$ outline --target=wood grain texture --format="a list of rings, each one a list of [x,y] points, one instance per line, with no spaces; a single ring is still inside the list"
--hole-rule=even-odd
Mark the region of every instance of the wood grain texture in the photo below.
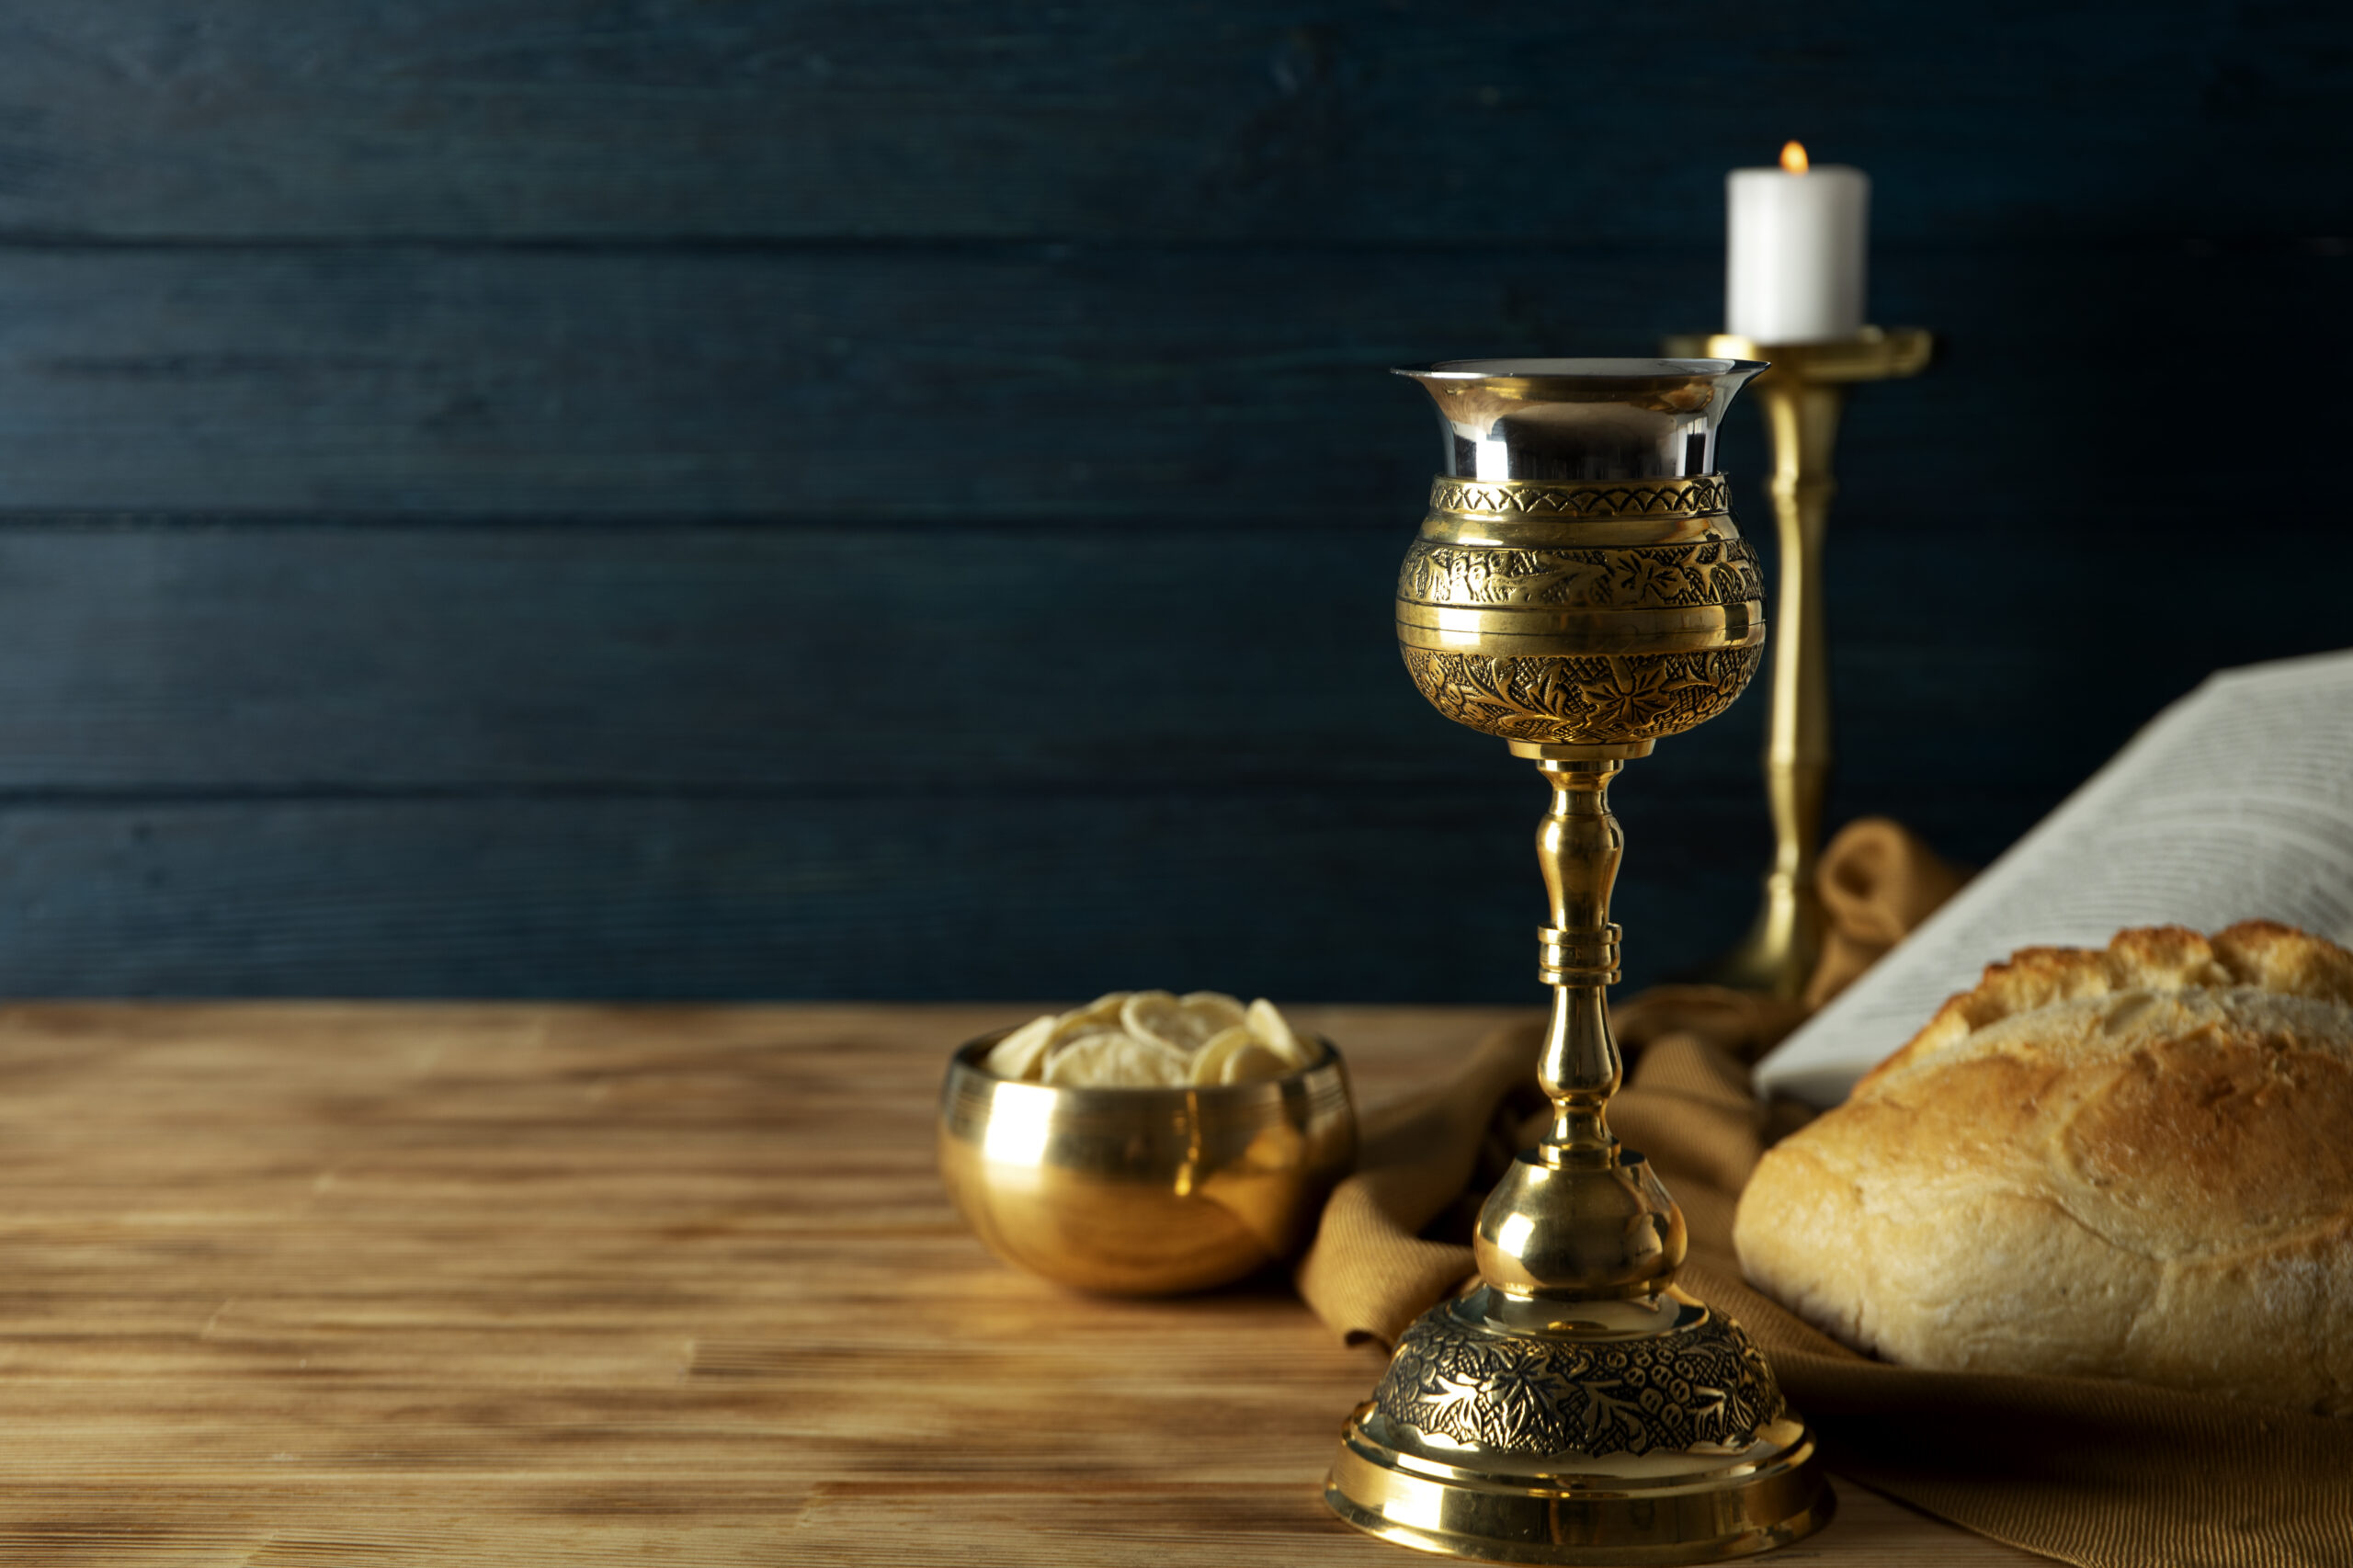
[[[0,813],[0,877],[16,893],[0,910],[0,989],[19,994],[539,996],[587,986],[615,997],[1029,994],[1040,976],[1061,991],[1096,994],[1142,966],[1196,985],[1291,995],[1282,983],[1311,975],[1352,999],[1538,997],[1531,932],[1544,913],[1527,844],[1544,797],[1513,767],[1498,787],[1087,795],[1033,790],[981,801],[897,793],[840,798],[246,800],[17,805]],[[1711,867],[1696,852],[1728,830],[1757,837],[1744,803],[1674,837],[1659,835],[1618,908],[1651,938],[1631,950],[1636,976],[1654,976],[1734,937],[1752,900],[1756,856]]]
[[[428,1568],[455,1563],[1398,1562],[1398,1553],[1324,1517],[1315,1494],[1341,1419],[1380,1372],[1377,1353],[1338,1346],[1275,1280],[1176,1302],[1096,1301],[999,1267],[955,1222],[932,1172],[931,1103],[948,1050],[1006,1016],[1006,1007],[672,1009],[48,1006],[0,1009],[0,1129],[15,1194],[0,1223],[11,1266],[0,1334],[0,1557],[51,1564]],[[1344,1043],[1367,1102],[1436,1074],[1504,1014],[1349,1008],[1304,1016]],[[1843,1486],[1838,1522],[1786,1562],[1955,1565],[2032,1561]]]
[[[1387,531],[1308,527],[1260,531],[1141,527],[1131,535],[1058,528],[650,527],[622,529],[488,524],[447,529],[223,519],[211,524],[17,518],[0,528],[0,608],[16,656],[0,662],[0,789],[437,791],[529,789],[633,790],[903,789],[937,768],[946,788],[1237,787],[1320,778],[1340,763],[1354,780],[1495,775],[1415,694],[1398,665],[1388,597],[1412,520]]]
[[[18,521],[0,530],[0,991],[19,994],[993,995],[1093,991],[1159,963],[1282,994],[1460,1001],[1530,994],[1529,932],[1542,912],[1526,842],[1542,801],[1532,772],[1427,709],[1396,666],[1386,607],[1397,540],[1359,528],[1234,530],[1167,526],[1122,540],[1064,528],[843,530],[755,525],[653,529],[247,520]],[[1862,506],[1832,572],[1842,766],[1833,816],[1893,812],[1962,859],[1988,859],[2214,662],[2325,647],[2352,547],[2330,521],[2281,533],[2311,561],[2345,564],[2276,577],[2252,632],[2210,619],[2144,643],[2146,606],[2167,601],[2183,571],[2154,525],[2124,553],[2101,531],[2030,540],[1995,520],[1929,569],[1913,531]],[[1631,846],[1617,900],[1633,984],[1695,964],[1736,934],[1767,855],[1756,768],[1763,692],[1631,770],[1613,795]],[[2050,700],[2058,676],[2094,683],[2099,708]],[[1995,641],[1976,634],[1987,603],[2004,604],[2017,629]]]
[[[1048,526],[898,529],[744,525],[612,529],[485,523],[462,528],[21,517],[0,526],[0,797],[562,792],[1156,790],[1503,782],[1519,770],[1420,700],[1399,665],[1389,599],[1411,527],[1220,528],[1162,522],[1122,536]],[[2302,569],[2274,574],[2245,628],[2213,613],[2097,672],[2106,712],[2089,717],[2034,701],[2056,665],[2087,643],[2131,643],[2210,540],[2148,511],[2129,551],[2097,525],[2041,538],[1994,517],[1942,548],[1881,494],[1861,497],[1831,554],[1829,611],[1840,639],[1851,778],[1907,810],[1917,747],[1964,742],[2045,790],[2064,788],[2220,659],[2283,656],[2327,648],[2353,544],[2331,516],[2282,519],[2268,542]],[[1745,792],[1760,738],[1761,690],[1628,777],[1627,793]],[[1977,619],[1998,613],[2012,630],[1960,657]]]
[[[1880,176],[1879,228],[1892,241],[2347,232],[2339,103],[2350,90],[2345,17],[2330,6],[1995,3],[1950,12],[1847,0],[1769,17],[1723,0],[1662,8],[1106,3],[1075,9],[835,0],[766,5],[357,0],[288,10],[259,0],[208,5],[199,22],[165,0],[27,0],[0,23],[0,221],[26,233],[124,236],[746,238],[1111,236],[1185,243],[1275,237],[1347,243],[1684,241],[1719,210],[1722,169],[1767,162],[1791,133]]]
[[[1283,994],[1511,998],[1527,987],[1526,772],[1420,708],[1392,661],[1382,607],[1436,449],[1427,413],[1388,365],[1482,352],[1641,352],[1719,312],[1721,175],[1797,134],[1875,175],[1874,314],[1947,335],[1932,374],[1857,397],[1845,437],[1828,585],[1840,764],[1831,816],[1893,812],[1962,858],[1989,858],[2207,668],[2342,643],[2352,540],[2312,483],[2347,415],[2345,295],[2349,25],[2341,8],[2002,1],[1961,16],[1851,0],[1763,20],[1752,6],[1261,8],[1227,0],[1058,9],[881,0],[339,0],[309,6],[29,0],[0,17],[0,990],[20,994],[988,994],[1083,989],[1149,961],[1258,975]],[[1633,844],[1620,898],[1637,980],[1702,956],[1739,926],[1763,860],[1756,697],[1631,774],[1618,797]],[[1762,443],[1741,415],[1725,449],[1756,526]]]
[[[1440,454],[1431,413],[1387,368],[1484,352],[1654,353],[1659,336],[1717,318],[1722,260],[1715,247],[1259,248],[1213,254],[1108,246],[457,249],[391,245],[324,249],[0,247],[0,512],[40,508],[381,513],[632,519],[756,516],[867,524],[1067,521],[1119,538],[1174,517],[1261,528],[1303,523],[1410,528]],[[2353,263],[2339,245],[2197,252],[2167,248],[1943,249],[1881,255],[1873,296],[1886,320],[1930,323],[1957,347],[1923,380],[1865,390],[1841,455],[1848,492],[1900,503],[1919,529],[1974,528],[1992,513],[2080,528],[2120,502],[2163,515],[2243,498],[2253,454],[2281,439],[2262,400],[2142,401],[2099,369],[2163,320],[2166,350],[2203,385],[2276,382],[2279,342],[2325,355],[2347,338],[2333,312]],[[2183,433],[2167,482],[2119,494],[2108,474],[2145,456],[2168,429]],[[2344,419],[2353,394],[2332,377],[2298,377],[2293,389],[2314,426]],[[1732,469],[1756,495],[1755,458]]]

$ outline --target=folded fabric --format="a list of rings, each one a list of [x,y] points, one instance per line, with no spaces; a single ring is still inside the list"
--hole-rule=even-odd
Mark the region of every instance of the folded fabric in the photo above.
[[[1991,1538],[2087,1568],[2256,1568],[2353,1564],[2353,1421],[2107,1380],[1913,1371],[1872,1360],[1833,1342],[1745,1283],[1731,1244],[1733,1206],[1762,1151],[1810,1114],[1794,1104],[1758,1105],[1746,1065],[1913,927],[1959,886],[1962,878],[1899,825],[1877,819],[1850,825],[1825,850],[1820,881],[1835,930],[1804,1002],[1782,1005],[1713,987],[1657,987],[1612,1010],[1632,1072],[1609,1110],[1617,1135],[1650,1158],[1686,1212],[1691,1253],[1677,1283],[1740,1322],[1769,1357],[1791,1403],[1815,1426],[1833,1471]],[[1339,1335],[1390,1343],[1420,1312],[1461,1290],[1473,1275],[1468,1225],[1495,1174],[1538,1132],[1533,1075],[1543,1028],[1534,1019],[1491,1036],[1447,1085],[1367,1116],[1358,1171],[1335,1192],[1297,1278],[1302,1298]]]

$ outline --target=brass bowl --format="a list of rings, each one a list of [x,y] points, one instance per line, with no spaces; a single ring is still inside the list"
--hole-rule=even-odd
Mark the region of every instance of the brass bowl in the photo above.
[[[1328,1040],[1302,1035],[1319,1053],[1313,1062],[1276,1080],[1182,1088],[1080,1088],[1005,1081],[986,1072],[980,1062],[1006,1029],[965,1044],[952,1057],[941,1093],[937,1142],[943,1180],[958,1210],[998,1257],[1052,1280],[1086,1290],[1125,1295],[1173,1294],[1231,1282],[1303,1248],[1328,1192],[1353,1166],[1358,1133],[1345,1064]]]

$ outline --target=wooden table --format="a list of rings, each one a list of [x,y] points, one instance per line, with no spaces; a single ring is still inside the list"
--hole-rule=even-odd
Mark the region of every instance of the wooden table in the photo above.
[[[996,1265],[960,1227],[932,1174],[931,1102],[948,1049],[1020,1007],[638,1007],[45,1005],[0,1009],[0,1150],[8,1188],[0,1344],[0,1562],[210,1568],[383,1568],[405,1564],[1404,1563],[1421,1561],[1328,1518],[1316,1488],[1344,1413],[1371,1387],[1382,1358],[1341,1346],[1278,1288],[1154,1303],[1078,1299]],[[1366,1101],[1438,1068],[1496,1017],[1471,1010],[1300,1009],[1348,1050]],[[1846,1486],[1836,1525],[1777,1562],[1971,1564],[2034,1562]]]

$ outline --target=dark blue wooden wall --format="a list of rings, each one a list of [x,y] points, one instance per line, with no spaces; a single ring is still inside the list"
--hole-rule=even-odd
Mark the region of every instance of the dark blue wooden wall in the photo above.
[[[1538,785],[1525,765],[1424,708],[1392,652],[1388,590],[1439,449],[1429,416],[1386,365],[1481,353],[1646,353],[1663,333],[1720,325],[1722,173],[1798,138],[1876,179],[1874,315],[1947,335],[1928,378],[1865,391],[1851,411],[1828,585],[1841,767],[1832,814],[1897,813],[1962,858],[1991,858],[2160,706],[2214,665],[2353,643],[2353,530],[2346,505],[2353,26],[2338,6],[2205,3],[1386,5],[677,0],[24,0],[0,14],[0,991],[21,994],[1028,997],[1161,983],[1304,998],[1474,999],[1531,994]],[[1744,925],[1763,858],[1759,692],[1630,772],[1616,796],[1631,841],[1620,901],[1635,981],[1707,954]],[[1743,417],[1728,451],[1759,533],[1761,438]]]

